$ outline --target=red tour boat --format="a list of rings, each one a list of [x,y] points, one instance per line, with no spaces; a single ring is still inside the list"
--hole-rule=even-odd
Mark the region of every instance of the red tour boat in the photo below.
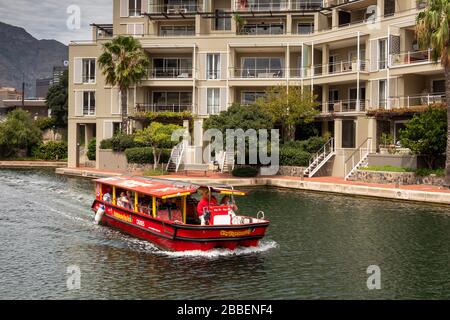
[[[239,246],[248,247],[257,246],[259,242],[264,236],[269,224],[262,211],[258,212],[257,218],[246,216],[236,215],[234,211],[236,207],[234,201],[234,196],[243,196],[247,194],[227,186],[199,185],[176,181],[162,179],[138,177],[125,177],[121,176],[96,180],[96,199],[91,207],[95,214],[95,221],[100,224],[112,227],[131,235],[151,242],[162,249],[174,251],[209,250],[216,248],[226,248],[232,250]],[[203,201],[206,204],[203,209],[203,216],[200,221],[197,212],[198,201],[191,196],[198,192],[205,194]],[[213,193],[228,197],[230,201],[226,205],[217,204]]]

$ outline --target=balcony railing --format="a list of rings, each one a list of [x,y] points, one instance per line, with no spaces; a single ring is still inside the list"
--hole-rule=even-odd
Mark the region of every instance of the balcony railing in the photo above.
[[[245,24],[237,33],[240,35],[281,35],[285,33],[285,29],[283,24]]]
[[[289,9],[288,2],[284,0],[282,1],[274,1],[254,0],[235,0],[235,7],[236,11],[243,12],[253,12],[276,11],[285,11]]]
[[[417,51],[410,51],[397,54],[391,54],[390,57],[390,66],[393,67],[403,66],[422,63],[428,63],[432,61],[431,53],[432,51],[430,48],[429,50]]]
[[[324,4],[323,5],[324,0],[296,0],[298,1],[292,0],[291,3],[291,9],[294,10],[318,10],[322,8],[323,8]]]
[[[284,78],[286,75],[284,69],[276,68],[245,68],[241,69],[237,68],[237,69],[230,69],[231,77],[232,78],[254,79],[257,78],[261,79]]]
[[[136,112],[177,112],[192,111],[193,109],[193,105],[191,104],[170,104],[172,105],[166,104],[165,105],[159,104],[151,104],[140,103],[136,104]]]
[[[178,1],[170,2],[170,1],[166,4],[154,4],[149,6],[149,13],[158,14],[158,13],[167,14],[175,14],[194,13],[203,11],[203,1]]]
[[[150,69],[148,75],[149,79],[192,79],[193,75],[193,69],[191,68],[152,68],[154,69]]]
[[[347,100],[341,100],[327,103],[326,109],[328,113],[349,112],[353,112],[364,111],[366,110],[369,104],[369,100],[361,99],[359,101],[359,109],[358,106],[358,100],[356,99],[351,99]]]
[[[384,100],[380,100],[379,105],[375,108],[386,109],[396,109],[407,108],[407,109],[416,107],[427,106],[431,104],[438,103],[446,103],[446,93],[433,93],[431,94],[410,96],[392,97]]]
[[[369,60],[359,60],[359,65],[357,61],[343,61],[331,64],[320,64],[308,67],[300,68],[295,68],[290,70],[290,78],[309,78],[318,76],[335,75],[340,75],[348,73],[359,72],[368,72]]]

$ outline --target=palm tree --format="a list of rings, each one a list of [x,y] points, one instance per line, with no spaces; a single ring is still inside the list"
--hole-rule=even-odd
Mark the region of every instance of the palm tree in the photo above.
[[[106,85],[118,86],[121,94],[122,126],[122,132],[127,133],[128,121],[127,98],[128,90],[131,86],[140,82],[147,74],[147,70],[150,64],[149,60],[142,48],[138,40],[130,36],[118,36],[111,41],[103,44],[103,52],[98,60],[99,66],[103,69],[103,73],[106,77]]]
[[[446,172],[445,183],[447,187],[450,187],[450,47],[450,33],[449,29],[450,25],[450,0],[425,0],[427,5],[425,10],[419,13],[417,17],[416,31],[418,42],[422,49],[427,49],[431,48],[432,52],[432,57],[435,62],[440,61],[445,70],[446,85],[447,118],[448,122],[446,160]]]

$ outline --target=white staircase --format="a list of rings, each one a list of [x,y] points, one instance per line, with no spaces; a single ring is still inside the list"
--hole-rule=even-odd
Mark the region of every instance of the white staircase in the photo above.
[[[222,151],[218,159],[219,168],[222,173],[227,172],[228,172],[228,168],[234,169],[235,161],[235,156],[234,152],[232,152]]]
[[[182,141],[172,149],[171,155],[166,168],[166,171],[171,172],[178,172],[180,166],[182,162],[185,151],[185,145]]]
[[[353,153],[352,155],[345,160],[345,167],[344,165],[345,173],[345,181],[351,178],[357,169],[368,165],[368,158],[371,152],[372,148],[372,138],[367,138]]]
[[[314,176],[336,153],[335,152],[334,138],[331,138],[310,160],[308,168],[304,171],[304,175],[310,178]]]

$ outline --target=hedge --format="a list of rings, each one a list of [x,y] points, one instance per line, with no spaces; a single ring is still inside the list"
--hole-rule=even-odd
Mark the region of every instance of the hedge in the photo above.
[[[259,171],[258,167],[244,166],[243,167],[239,167],[235,168],[232,172],[232,175],[236,177],[255,177],[258,175]]]
[[[94,161],[96,160],[96,139],[94,138],[92,139],[91,139],[88,145],[88,149],[87,156],[89,160]]]
[[[139,164],[153,164],[153,153],[152,148],[148,147],[142,147],[138,148],[130,148],[125,150],[125,153],[128,163]],[[160,159],[160,163],[166,163],[169,161],[171,153],[171,149],[164,149],[161,155]]]
[[[33,156],[38,159],[45,160],[62,160],[67,158],[68,148],[67,142],[62,141],[58,142],[51,141],[41,145],[33,150]]]
[[[291,147],[287,146],[281,146],[280,149],[280,165],[285,166],[308,166],[311,155],[309,152],[303,151],[296,148]]]

